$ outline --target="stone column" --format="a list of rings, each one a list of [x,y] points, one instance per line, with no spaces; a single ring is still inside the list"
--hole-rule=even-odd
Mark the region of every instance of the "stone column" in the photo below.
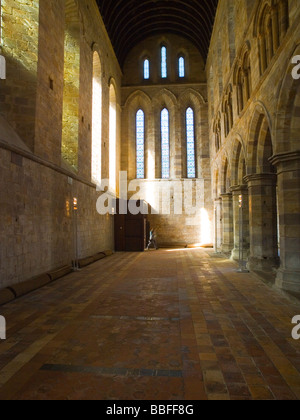
[[[277,276],[276,285],[285,290],[300,293],[300,150],[294,152],[277,154],[271,159],[271,163],[277,167],[278,185],[278,206],[280,229],[280,256],[281,264]]]
[[[248,190],[247,185],[240,185],[231,187],[232,194],[233,198],[233,227],[234,247],[232,251],[232,259],[239,261],[240,251],[240,212],[239,201],[241,194],[243,198],[242,219],[243,217],[243,256],[245,260],[249,257],[250,240],[249,235],[249,203]]]
[[[270,271],[278,266],[278,262],[277,217],[276,186],[277,178],[276,174],[256,174],[245,177],[245,181],[248,183],[249,197],[250,232],[250,248],[249,269],[255,271]]]
[[[217,253],[221,252],[222,240],[222,202],[221,198],[217,198],[216,200],[215,198],[215,252]]]
[[[233,198],[232,193],[221,194],[222,206],[222,253],[231,253],[234,247],[233,228]]]

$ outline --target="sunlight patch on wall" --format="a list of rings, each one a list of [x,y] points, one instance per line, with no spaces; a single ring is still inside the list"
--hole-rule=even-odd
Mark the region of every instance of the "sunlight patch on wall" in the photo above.
[[[62,158],[66,161],[76,170],[78,169],[78,152],[79,108],[79,94],[80,72],[80,29],[79,20],[76,13],[69,6],[66,10],[65,52],[64,57],[65,62],[64,71],[64,84],[62,134]]]

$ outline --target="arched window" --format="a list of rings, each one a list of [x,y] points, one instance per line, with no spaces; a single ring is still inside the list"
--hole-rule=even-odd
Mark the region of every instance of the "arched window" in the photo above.
[[[262,75],[268,67],[286,33],[289,26],[289,13],[288,0],[273,0],[271,6],[269,1],[265,0],[260,2],[254,26],[254,34],[258,37],[259,47],[260,69]]]
[[[136,117],[136,175],[137,179],[144,179],[145,175],[145,153],[144,155],[145,149],[145,118],[144,113],[141,109],[137,112]]]
[[[96,183],[101,184],[101,170],[102,128],[102,96],[101,73],[101,65],[99,55],[95,50],[93,57],[93,96],[92,119],[92,180]]]
[[[150,76],[150,63],[148,59],[145,59],[144,62],[144,80],[149,80]]]
[[[216,152],[217,154],[221,147],[221,137],[222,133],[221,126],[221,116],[219,113],[218,116],[215,122],[214,128],[215,140],[215,145]]]
[[[196,164],[195,141],[195,129],[194,116],[194,112],[192,108],[188,108],[186,112],[186,128],[187,150],[187,177],[190,178],[196,178]]]
[[[116,93],[113,83],[110,87],[109,98],[109,184],[111,191],[116,192],[116,155],[117,149],[116,151],[117,135],[117,104]]]
[[[162,178],[165,179],[169,179],[170,177],[170,137],[169,116],[169,112],[166,108],[162,110],[161,115],[161,144],[162,166]]]
[[[224,113],[224,120],[225,136],[227,137],[229,134],[233,126],[233,114],[232,93],[232,87],[233,86],[229,85],[226,91],[223,102],[222,110]]]
[[[161,49],[161,77],[163,78],[167,78],[167,49],[164,45]]]
[[[184,78],[185,76],[185,61],[184,57],[181,56],[179,59],[179,76],[180,78]]]

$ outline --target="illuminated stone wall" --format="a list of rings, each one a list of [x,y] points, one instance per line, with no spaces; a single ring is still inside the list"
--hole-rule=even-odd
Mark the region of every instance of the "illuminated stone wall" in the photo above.
[[[78,169],[78,147],[79,125],[79,94],[80,72],[80,32],[79,11],[73,0],[66,1],[65,20],[64,58],[64,80],[63,103],[62,138],[62,157],[70,166],[76,170]]]
[[[7,65],[7,79],[0,82],[0,112],[22,137],[27,146],[32,150],[34,149],[35,125],[36,99],[37,73],[38,52],[39,8],[39,1],[35,0],[22,1],[14,0],[1,0],[2,26],[2,32],[1,36],[3,41],[2,53],[6,59]]]
[[[195,183],[198,182],[198,204],[195,213],[191,215],[183,205],[181,214],[174,214],[175,197],[171,187],[170,201],[171,215],[161,214],[148,216],[151,226],[157,230],[158,243],[163,245],[212,243],[212,233],[213,207],[211,197],[210,164],[208,129],[207,88],[204,62],[199,52],[193,44],[175,35],[154,36],[139,44],[129,53],[124,66],[124,81],[122,89],[122,147],[121,162],[123,171],[128,171],[128,177],[130,181],[136,179],[136,114],[139,109],[143,110],[145,117],[145,180],[140,182],[141,192],[134,197],[146,200],[150,204],[155,203],[164,188],[169,192],[169,187],[174,181],[183,186],[184,181],[187,177],[186,109],[190,107],[194,110],[195,136],[196,168],[197,177],[194,182],[189,181],[192,193],[190,198],[195,202],[196,198],[196,192]],[[162,180],[161,159],[161,148],[160,115],[163,108],[168,108],[170,123],[170,180]],[[161,45],[166,45],[167,51],[168,75],[167,79],[161,79],[160,52]],[[150,62],[150,80],[143,80],[143,61],[146,57]],[[178,60],[181,55],[185,58],[185,75],[184,79],[179,78]],[[184,202],[184,195],[179,193],[179,197]],[[157,211],[157,203],[153,208]]]
[[[30,72],[20,65],[14,69],[12,60],[8,60],[8,79],[0,82],[0,113],[6,120],[0,120],[0,288],[25,280],[39,274],[71,262],[74,257],[74,228],[75,220],[72,213],[72,197],[78,198],[78,235],[79,257],[83,258],[114,247],[112,216],[100,216],[95,209],[99,195],[92,181],[92,149],[93,53],[97,50],[101,64],[101,74],[99,80],[102,87],[102,134],[99,144],[102,149],[102,177],[108,177],[109,145],[109,85],[112,78],[115,84],[118,115],[117,120],[117,133],[120,131],[120,101],[121,71],[95,2],[90,0],[55,1],[43,0],[36,2],[15,0],[1,3],[7,13],[4,18],[4,41],[15,55],[19,44],[18,34],[31,43],[30,48],[36,45],[34,66],[30,67]],[[63,135],[63,120],[65,87],[69,79],[65,75],[65,41],[66,27],[72,35],[74,18],[77,36],[76,51],[80,51],[80,67],[76,77],[76,107],[78,120],[72,119],[77,127],[77,143],[71,154],[62,159],[62,139],[72,145],[75,137],[75,130]],[[20,15],[11,8],[20,5],[27,18],[14,28],[19,30],[14,35],[8,36],[8,23]],[[31,25],[29,20],[32,10],[32,3],[39,7],[39,11],[35,35],[32,41],[33,29],[28,30],[25,24]],[[29,123],[32,130],[29,143],[26,128]],[[65,25],[65,16],[68,12],[70,17],[69,25]],[[74,57],[69,56],[69,62],[74,64]],[[35,74],[34,80],[28,76],[33,74],[33,67]],[[25,111],[31,102],[30,113]],[[117,138],[117,149],[120,138],[118,133]],[[24,49],[24,60],[28,56]]]
[[[207,64],[209,102],[210,148],[213,197],[221,208],[221,217],[216,218],[216,240],[220,248],[235,259],[239,258],[239,244],[243,242],[243,254],[250,270],[265,271],[272,275],[277,286],[283,289],[300,292],[300,230],[299,207],[300,200],[299,163],[299,139],[300,121],[299,114],[300,82],[292,77],[292,58],[300,53],[300,17],[299,0],[256,1],[252,0],[229,0],[219,3]],[[243,198],[243,238],[239,237],[239,216],[238,201],[241,194]],[[231,95],[233,125],[226,128],[229,91]],[[263,26],[271,17],[273,25]],[[267,50],[262,48],[267,39]],[[216,130],[218,121],[221,129]],[[220,55],[219,43],[222,39]]]

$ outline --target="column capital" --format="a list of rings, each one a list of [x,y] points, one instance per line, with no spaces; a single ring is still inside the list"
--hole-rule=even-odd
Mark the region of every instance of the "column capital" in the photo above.
[[[284,164],[288,162],[288,163],[293,162],[298,162],[299,164],[300,158],[300,150],[295,150],[297,151],[285,152],[284,152],[276,154],[269,159],[270,163],[275,166],[279,166],[280,164]]]
[[[260,174],[254,174],[248,175],[244,177],[244,181],[248,184],[248,186],[253,183],[259,183],[257,184],[267,183],[267,185],[269,185],[277,182],[277,174],[271,173],[262,173]]]
[[[220,195],[221,199],[224,200],[228,199],[232,199],[232,192],[228,192],[230,193],[224,193]]]
[[[230,189],[233,194],[234,195],[238,195],[247,193],[248,195],[248,188],[247,184],[244,184],[240,185],[232,186]]]

